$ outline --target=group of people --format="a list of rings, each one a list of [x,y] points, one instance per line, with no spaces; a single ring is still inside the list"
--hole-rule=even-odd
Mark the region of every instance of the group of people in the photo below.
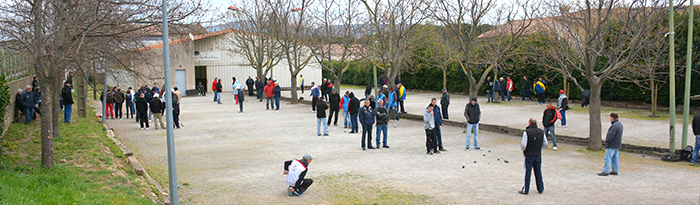
[[[164,91],[159,88],[155,82],[151,88],[144,84],[135,92],[130,86],[126,92],[122,92],[121,87],[113,87],[105,93],[101,94],[100,99],[104,100],[106,113],[102,116],[106,119],[115,119],[122,120],[124,116],[122,111],[122,107],[125,102],[126,112],[126,119],[132,118],[139,122],[141,130],[150,130],[150,122],[155,121],[155,129],[166,129],[165,122],[163,118],[165,111],[167,102],[162,98]],[[173,87],[171,91],[172,95],[172,101],[173,119],[174,127],[179,129],[181,125],[179,120],[180,110],[181,93],[177,87]]]
[[[487,103],[495,102],[496,98],[497,100],[500,94],[500,100],[503,101],[512,101],[511,91],[512,93],[514,86],[511,76],[507,76],[505,80],[503,77],[492,81],[491,77],[487,77],[486,87],[487,97]],[[537,97],[537,104],[545,104],[545,92],[548,87],[548,83],[541,78],[539,78],[537,82],[532,83],[528,80],[527,76],[523,76],[523,90],[521,102],[528,98],[532,102],[532,91]]]
[[[247,89],[248,96],[253,96],[253,90],[255,90],[257,94],[257,98],[261,103],[263,99],[267,99],[266,105],[267,109],[279,110],[280,106],[281,89],[275,80],[266,78],[262,80],[256,77],[254,81],[250,75],[245,83],[246,87],[243,87],[235,77],[232,77],[233,100],[239,105],[239,112],[243,112],[243,103],[245,100],[245,94]],[[221,99],[221,94],[223,91],[223,87],[220,80],[218,77],[213,80],[211,89],[214,93],[213,102],[217,102],[218,104],[222,104]],[[203,88],[197,88],[201,89],[207,90]]]
[[[41,91],[40,87],[38,83],[37,77],[34,77],[32,85],[27,85],[24,90],[22,89],[18,89],[15,98],[15,106],[19,113],[24,115],[25,119],[25,124],[28,124],[37,118],[37,114],[41,115]],[[70,113],[68,113],[67,122],[70,123]],[[65,101],[68,103],[73,104],[71,95],[70,101]]]

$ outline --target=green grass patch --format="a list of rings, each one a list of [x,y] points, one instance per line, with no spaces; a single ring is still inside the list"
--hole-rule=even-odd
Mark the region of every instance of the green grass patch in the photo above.
[[[3,152],[0,156],[0,204],[157,204],[143,195],[150,195],[148,187],[143,179],[128,171],[130,167],[126,162],[124,155],[111,139],[106,136],[102,126],[95,117],[81,118],[77,117],[77,106],[74,106],[74,114],[71,124],[60,124],[60,137],[54,139],[55,166],[51,169],[45,169],[41,167],[40,119],[30,125],[18,124],[11,125],[1,142]],[[88,108],[88,116],[94,116],[94,112]],[[63,158],[67,162],[60,162]]]
[[[433,204],[434,200],[427,196],[414,194],[409,192],[401,191],[394,188],[383,186],[375,183],[368,177],[350,173],[335,175],[326,175],[319,177],[320,191],[324,192],[324,195],[330,197],[329,204]]]

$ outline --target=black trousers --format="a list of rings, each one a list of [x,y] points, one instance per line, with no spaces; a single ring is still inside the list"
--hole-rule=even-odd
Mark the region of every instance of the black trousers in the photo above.
[[[530,101],[532,101],[532,98],[531,93],[529,89],[524,89],[523,91],[523,95],[521,101],[523,101],[527,98],[525,97],[529,97]]]
[[[431,129],[425,129],[426,135],[426,147],[427,151],[431,151],[432,150],[437,151],[436,144],[437,140],[435,132],[435,128]]]
[[[372,147],[372,142],[371,144],[372,136],[372,125],[362,123],[361,122],[363,131],[362,136],[362,148],[368,147]],[[365,144],[365,139],[367,143],[367,144]],[[366,146],[364,145],[368,145]]]
[[[144,124],[145,122],[145,127],[147,128],[151,127],[149,125],[148,119],[148,115],[147,113],[143,113],[139,112],[138,115],[139,120],[140,124],[140,127],[143,128],[144,128]]]
[[[398,100],[399,105],[400,107],[401,113],[404,113],[405,112],[404,105],[404,100]]]
[[[443,119],[449,119],[448,110],[449,104],[447,105],[442,105],[441,109],[442,113]]]
[[[122,113],[123,115],[122,108],[123,103],[115,103],[115,109],[114,107],[115,111],[114,110],[115,114],[115,118],[122,118]]]
[[[242,112],[243,112],[243,101],[240,101],[239,104],[239,111]]]
[[[525,175],[524,186],[522,190],[522,192],[526,194],[529,193],[530,181],[531,175],[531,171],[534,170],[535,178],[536,178],[537,192],[542,193],[544,189],[541,170],[541,156],[536,156],[534,157],[525,157]]]
[[[180,109],[179,106],[176,106],[173,110],[173,115],[174,125],[176,128],[180,128],[179,117],[180,113]]]
[[[538,102],[543,103],[545,103],[545,94],[543,93],[539,93],[537,94],[538,100]]]
[[[316,105],[318,101],[318,98],[316,97],[312,97],[312,111],[315,111],[316,109]]]
[[[313,183],[313,180],[311,179],[303,179],[302,182],[299,187],[293,187],[299,194],[303,194]]]
[[[328,120],[327,124],[330,125],[334,115],[335,115],[335,119],[334,124],[337,125],[338,118],[339,108],[337,109],[331,108],[328,116]]]

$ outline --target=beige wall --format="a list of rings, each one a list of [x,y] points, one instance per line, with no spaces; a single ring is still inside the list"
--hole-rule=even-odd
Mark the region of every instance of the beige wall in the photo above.
[[[10,104],[6,108],[4,119],[4,123],[2,128],[4,136],[4,132],[8,127],[16,118],[19,113],[16,112],[15,103],[16,99],[17,89],[24,89],[27,85],[31,85],[32,79],[33,81],[33,76],[26,77],[8,82],[7,84],[9,88],[10,98]]]

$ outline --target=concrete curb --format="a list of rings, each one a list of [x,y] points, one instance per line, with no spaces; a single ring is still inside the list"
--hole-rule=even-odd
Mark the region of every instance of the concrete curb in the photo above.
[[[164,204],[169,205],[170,203],[168,195],[159,184],[159,183],[150,177],[150,176],[128,148],[128,147],[119,141],[115,136],[113,130],[106,125],[107,124],[102,124],[107,132],[107,136],[115,142],[115,143],[122,151],[127,158],[127,162],[131,165],[133,170],[137,176],[141,176],[146,178],[149,184],[155,187],[154,193],[161,199],[161,203]]]
[[[623,143],[620,150],[629,152],[649,155],[661,157],[663,155],[669,153],[669,149],[667,148],[654,147],[638,145],[628,144]],[[516,128],[499,125],[479,123],[479,128],[482,130],[514,136],[521,137],[525,129]],[[556,135],[557,141],[579,146],[588,146],[588,138],[564,135]],[[423,121],[423,116],[409,113],[404,113],[399,116],[404,119],[414,120],[419,121]],[[443,124],[446,125],[458,127],[466,127],[467,123],[450,120],[443,120]],[[311,105],[311,102],[307,100],[300,100],[299,103]],[[291,98],[287,97],[281,97],[282,100],[291,101]],[[680,154],[680,149],[677,149],[675,153]],[[601,142],[605,145],[605,141]]]

